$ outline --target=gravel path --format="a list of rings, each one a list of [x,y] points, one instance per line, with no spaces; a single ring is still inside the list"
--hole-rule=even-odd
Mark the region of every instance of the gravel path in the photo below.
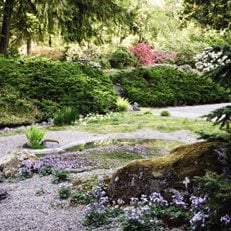
[[[139,130],[134,132],[128,133],[115,133],[99,135],[95,135],[85,132],[80,132],[75,130],[59,131],[48,131],[45,138],[59,140],[61,148],[38,150],[33,150],[34,153],[41,153],[60,152],[72,147],[90,142],[94,142],[102,140],[115,139],[159,139],[177,141],[187,143],[191,143],[197,141],[197,136],[187,131],[182,130],[170,133],[166,133],[147,129],[143,130]],[[24,134],[20,135],[17,135],[4,137],[0,137],[0,158],[6,155],[9,151],[18,150],[23,150],[22,144],[26,143],[26,138]]]
[[[174,117],[193,118],[198,118],[204,115],[206,115],[215,110],[216,109],[230,105],[231,107],[231,103],[222,103],[218,104],[210,104],[204,105],[190,106],[172,107],[168,107],[164,108],[154,109],[154,114],[159,114],[163,110],[167,110],[172,114],[170,115]]]

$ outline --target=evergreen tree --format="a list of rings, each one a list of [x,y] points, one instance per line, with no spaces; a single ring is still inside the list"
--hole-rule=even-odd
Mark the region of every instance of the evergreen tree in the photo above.
[[[76,41],[80,42],[85,39],[98,35],[98,28],[97,23],[101,23],[106,26],[113,24],[129,24],[131,19],[131,14],[128,13],[126,9],[120,6],[119,4],[112,0],[50,0],[46,1],[42,0],[6,0],[4,1],[0,1],[0,9],[3,9],[1,13],[2,18],[2,22],[0,38],[0,53],[6,53],[9,45],[9,41],[11,34],[13,28],[15,32],[18,30],[18,25],[20,25],[20,32],[25,34],[27,38],[28,44],[32,37],[40,31],[43,34],[52,34],[56,28],[59,28],[64,39],[68,41]],[[40,25],[38,29],[38,24]]]
[[[186,14],[186,18],[192,19],[196,19],[201,24],[218,30],[223,29],[229,31],[231,24],[231,1],[223,0],[184,0],[184,13]],[[231,64],[230,62],[225,65],[218,68],[210,72],[204,76],[209,77],[215,82],[225,87],[231,91]],[[230,133],[231,133],[230,125],[231,121],[231,106],[228,106],[214,111],[206,117],[214,122],[216,124],[220,124],[224,128]],[[226,55],[231,59],[231,46],[226,47]]]

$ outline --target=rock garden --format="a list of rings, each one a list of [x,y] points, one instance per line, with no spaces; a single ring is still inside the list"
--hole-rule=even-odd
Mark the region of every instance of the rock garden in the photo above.
[[[231,225],[231,71],[230,1],[216,0],[205,1],[189,0],[154,0],[144,1],[134,0],[76,1],[72,0],[62,1],[0,0],[0,231],[82,231],[89,230],[104,231],[231,231]]]

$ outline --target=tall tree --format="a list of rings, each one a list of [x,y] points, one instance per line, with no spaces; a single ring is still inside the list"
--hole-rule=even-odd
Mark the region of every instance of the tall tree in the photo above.
[[[7,51],[8,46],[9,42],[10,32],[10,27],[11,19],[15,2],[15,0],[8,0],[1,2],[3,10],[2,17],[2,24],[0,38],[0,53],[6,53]]]
[[[106,27],[109,23],[122,24],[130,24],[130,18],[125,8],[122,7],[113,0],[50,0],[46,1],[42,0],[7,0],[0,3],[3,4],[3,17],[1,38],[0,43],[3,47],[0,51],[0,53],[6,53],[8,47],[10,35],[11,26],[10,22],[13,17],[25,18],[26,13],[32,13],[39,21],[43,26],[43,33],[47,33],[51,34],[55,28],[54,25],[58,25],[64,38],[70,41],[76,41],[81,42],[82,40],[93,36],[97,37],[98,29],[95,22],[102,22]],[[16,13],[22,5],[27,7],[23,7],[24,12],[19,15]],[[25,22],[20,26],[27,27],[28,23]]]

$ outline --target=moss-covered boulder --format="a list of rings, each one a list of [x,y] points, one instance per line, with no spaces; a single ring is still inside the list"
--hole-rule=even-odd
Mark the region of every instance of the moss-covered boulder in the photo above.
[[[207,170],[214,171],[220,173],[223,171],[224,166],[219,159],[222,149],[222,152],[227,149],[224,143],[212,142],[199,142],[193,144],[180,146],[171,151],[169,155],[162,157],[143,160],[138,160],[130,162],[129,164],[117,171],[112,178],[108,188],[108,192],[111,197],[115,199],[121,198],[125,201],[129,201],[131,197],[138,197],[142,194],[148,195],[155,191],[158,192],[162,192],[170,188],[180,189],[185,186],[182,183],[186,176],[190,179],[195,176],[203,176]]]

